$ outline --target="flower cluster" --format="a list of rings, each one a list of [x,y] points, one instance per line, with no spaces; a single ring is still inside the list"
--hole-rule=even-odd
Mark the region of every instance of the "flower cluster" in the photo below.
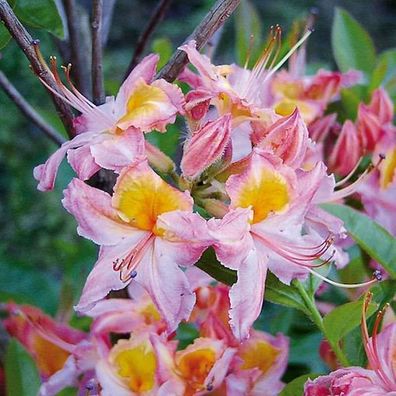
[[[343,249],[347,235],[342,221],[324,210],[320,205],[360,195],[365,211],[395,235],[395,202],[396,136],[393,124],[393,105],[385,90],[380,88],[372,93],[369,103],[359,105],[356,121],[347,120],[341,125],[329,107],[343,88],[358,83],[362,77],[358,71],[343,73],[320,70],[313,76],[305,76],[300,47],[311,32],[306,33],[279,63],[274,65],[281,32],[276,26],[265,49],[251,70],[234,65],[215,65],[197,50],[193,40],[180,47],[196,70],[187,67],[178,78],[189,87],[184,94],[177,84],[155,79],[158,56],[150,54],[134,69],[122,85],[116,97],[109,97],[104,105],[96,106],[78,92],[69,79],[70,68],[66,68],[67,88],[58,74],[55,58],[51,60],[52,72],[60,91],[53,92],[81,113],[75,120],[76,135],[33,171],[40,190],[47,191],[54,187],[58,167],[65,156],[77,175],[64,191],[63,206],[77,220],[77,233],[100,246],[97,260],[86,282],[75,311],[93,318],[90,334],[82,333],[58,324],[31,307],[8,305],[10,316],[7,323],[8,331],[21,340],[36,360],[45,382],[41,389],[42,395],[50,395],[67,385],[101,389],[101,395],[199,395],[218,390],[216,394],[239,395],[277,395],[282,388],[281,376],[287,364],[288,340],[282,335],[273,336],[251,328],[262,310],[268,270],[284,285],[313,276],[337,285],[322,275],[320,268],[330,263],[341,269],[348,263],[348,256]],[[344,369],[306,384],[306,395],[339,394],[326,389],[348,386],[369,386],[395,391],[395,377],[390,364],[380,369],[382,356],[392,348],[377,349],[376,333],[370,342],[365,326],[365,340],[371,369]],[[177,166],[170,158],[146,140],[146,134],[156,130],[164,134],[177,117],[183,120],[187,131],[180,162]],[[213,250],[220,265],[236,272],[237,281],[230,287],[215,285],[194,266],[207,249]],[[102,168],[113,172],[118,176],[111,195],[84,182]],[[199,338],[182,350],[174,338],[180,322],[192,320],[199,331]],[[107,299],[109,293],[128,287],[131,300]],[[357,177],[362,158],[370,155],[374,164]],[[377,338],[392,338],[394,326],[384,330]],[[42,354],[49,349],[54,351],[50,359]],[[290,58],[288,70],[278,70]],[[369,280],[355,287],[370,285],[377,279]],[[339,182],[331,171],[344,178]]]
[[[88,315],[93,319],[88,334],[55,321],[36,308],[25,305],[7,304],[5,308],[9,315],[4,323],[7,331],[24,345],[34,358],[43,381],[39,394],[43,396],[54,395],[67,386],[74,386],[80,389],[81,394],[100,395],[183,395],[206,394],[216,390],[220,394],[237,395],[242,394],[260,394],[264,389],[267,395],[277,395],[284,385],[280,379],[286,368],[288,353],[288,339],[281,334],[274,336],[258,330],[253,331],[249,340],[241,344],[233,336],[227,323],[228,287],[213,284],[212,279],[198,269],[187,270],[187,275],[197,295],[197,303],[193,311],[190,324],[198,331],[198,335],[193,342],[186,346],[181,345],[175,338],[175,333],[168,334],[166,321],[161,316],[153,301],[139,284],[132,282],[130,299],[109,299],[100,301]]]

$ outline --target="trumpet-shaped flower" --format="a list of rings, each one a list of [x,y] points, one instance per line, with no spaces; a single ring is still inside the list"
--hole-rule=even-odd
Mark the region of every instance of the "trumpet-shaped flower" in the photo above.
[[[164,339],[156,335],[152,335],[151,338],[157,357],[159,373],[162,384],[158,392],[158,396],[164,396],[169,395],[182,396],[203,395],[215,390],[221,385],[228,371],[229,366],[236,351],[234,348],[228,348],[224,342],[220,340],[213,340],[209,338],[198,338],[184,350],[175,351],[174,345],[165,342]]]
[[[240,345],[235,356],[232,366],[232,372],[226,378],[227,395],[232,396],[246,395],[259,396],[277,396],[282,389],[284,385],[280,380],[287,366],[288,354],[288,339],[280,333],[275,337],[260,331],[252,331],[251,337]]]
[[[321,240],[316,232],[303,235],[305,216],[325,175],[319,163],[312,171],[306,172],[296,171],[283,164],[281,160],[269,153],[255,150],[247,170],[241,174],[231,176],[226,183],[226,188],[231,200],[230,211],[221,219],[213,219],[208,222],[210,233],[215,240],[214,247],[218,258],[225,266],[238,271],[238,282],[232,286],[230,293],[231,308],[230,315],[230,324],[234,334],[238,339],[242,340],[248,337],[250,327],[259,314],[262,306],[266,273],[269,268],[282,282],[289,284],[293,278],[305,278],[318,265],[313,262],[320,258],[329,259],[328,252],[331,242],[328,237]]]
[[[178,266],[190,266],[196,262],[205,248],[209,245],[205,220],[197,214],[192,213],[192,198],[186,193],[182,193],[169,185],[150,169],[145,160],[122,170],[114,189],[113,196],[89,186],[75,178],[65,191],[64,206],[77,220],[79,234],[94,241],[101,246],[98,260],[88,278],[79,303],[76,308],[83,312],[88,311],[110,291],[124,288],[134,278],[147,290],[160,313],[168,323],[169,331],[173,331],[181,320],[188,318],[195,302],[195,297],[183,272]]]
[[[167,124],[175,122],[176,113],[183,113],[184,97],[179,88],[163,80],[154,80],[156,66],[158,61],[158,55],[149,55],[134,69],[122,85],[116,97],[109,97],[104,105],[96,106],[78,92],[71,82],[69,76],[69,68],[65,69],[70,85],[70,90],[62,83],[56,69],[55,61],[53,60],[53,75],[59,87],[61,95],[53,91],[54,94],[58,95],[67,103],[83,114],[75,119],[75,125],[78,135],[70,141],[63,144],[45,163],[35,168],[34,175],[39,182],[38,189],[45,191],[53,189],[58,168],[65,155],[68,154],[68,160],[80,179],[86,180],[101,167],[119,172],[124,167],[130,164],[138,157],[144,154],[144,138],[142,132],[148,132],[154,129],[164,132]]]

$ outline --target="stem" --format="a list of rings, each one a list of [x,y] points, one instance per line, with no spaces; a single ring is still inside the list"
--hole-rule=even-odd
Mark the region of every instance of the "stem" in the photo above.
[[[41,130],[53,141],[58,145],[60,145],[65,142],[65,139],[51,126],[44,120],[26,100],[18,91],[2,72],[0,70],[0,85],[9,97],[16,105],[26,117],[30,120]]]
[[[36,53],[34,46],[34,41],[31,36],[16,16],[6,0],[0,0],[0,19],[3,21],[5,26],[15,40],[18,45],[22,50],[29,61],[35,73],[47,83],[50,87],[56,91],[58,91],[57,85],[46,65],[41,62]],[[71,109],[64,101],[56,96],[51,94],[52,99],[55,105],[57,112],[63,123],[70,137],[74,137],[73,116]]]
[[[195,40],[198,50],[202,48],[213,34],[223,25],[240,3],[240,0],[218,0],[205,17],[192,33],[185,41],[185,43],[191,40]],[[189,62],[185,52],[181,50],[177,50],[172,56],[168,63],[160,70],[156,77],[157,79],[162,78],[170,82],[174,81],[184,67]]]
[[[102,55],[102,28],[103,6],[103,0],[93,0],[92,11],[92,21],[91,25],[92,31],[92,86],[93,100],[96,105],[102,105],[105,101],[105,97],[103,76]]]
[[[136,48],[134,52],[133,57],[130,63],[124,76],[124,81],[130,73],[139,62],[150,37],[159,23],[163,18],[172,0],[161,0],[157,6],[154,10],[148,22],[146,27],[139,37],[137,41]]]
[[[298,291],[300,295],[304,301],[306,306],[311,314],[311,319],[318,328],[323,334],[329,343],[338,360],[342,366],[346,367],[350,366],[349,361],[337,342],[335,343],[330,340],[327,335],[327,332],[323,324],[323,318],[318,310],[314,301],[308,294],[306,290],[300,281],[294,279],[293,285]]]

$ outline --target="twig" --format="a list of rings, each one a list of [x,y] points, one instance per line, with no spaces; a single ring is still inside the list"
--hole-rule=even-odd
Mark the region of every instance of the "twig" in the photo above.
[[[0,18],[26,56],[30,63],[35,73],[54,90],[58,91],[56,83],[46,65],[38,58],[33,45],[34,42],[31,36],[18,19],[6,0],[0,0]],[[74,137],[73,114],[70,107],[61,99],[56,96],[51,94],[52,99],[55,105],[57,112],[63,123],[70,137]]]
[[[63,0],[64,9],[66,14],[69,37],[69,44],[71,52],[72,73],[76,84],[79,90],[84,96],[88,97],[90,96],[89,73],[89,68],[87,60],[88,58],[85,54],[86,52],[85,43],[81,33],[81,17],[78,12],[75,0]]]
[[[197,48],[200,49],[205,45],[207,41],[225,22],[229,18],[240,2],[240,0],[218,0],[202,21],[188,38],[185,42],[192,40],[196,40]],[[170,82],[175,80],[183,68],[189,61],[185,52],[180,50],[177,50],[168,62],[160,71],[155,78],[162,78]]]
[[[12,100],[25,116],[29,119],[41,130],[54,142],[59,145],[65,142],[65,139],[40,116],[35,110],[24,98],[12,84],[7,78],[4,73],[0,71],[0,85],[8,96]]]
[[[160,0],[157,6],[154,10],[144,30],[139,37],[137,41],[136,47],[131,61],[123,78],[126,79],[130,73],[138,63],[150,37],[159,23],[163,18],[172,0]]]
[[[103,4],[103,0],[93,0],[92,7],[92,21],[91,25],[92,31],[92,84],[93,102],[97,105],[103,104],[105,101],[104,82],[103,78],[102,61],[102,26]]]

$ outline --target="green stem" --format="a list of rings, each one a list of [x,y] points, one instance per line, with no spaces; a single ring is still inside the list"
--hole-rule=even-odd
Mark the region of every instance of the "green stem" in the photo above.
[[[306,306],[310,312],[311,319],[323,334],[329,343],[337,358],[340,363],[345,367],[351,366],[350,365],[349,361],[337,342],[332,342],[329,338],[326,330],[323,323],[323,318],[318,310],[314,301],[308,294],[306,290],[300,281],[294,279],[293,284],[296,288],[304,301]]]

